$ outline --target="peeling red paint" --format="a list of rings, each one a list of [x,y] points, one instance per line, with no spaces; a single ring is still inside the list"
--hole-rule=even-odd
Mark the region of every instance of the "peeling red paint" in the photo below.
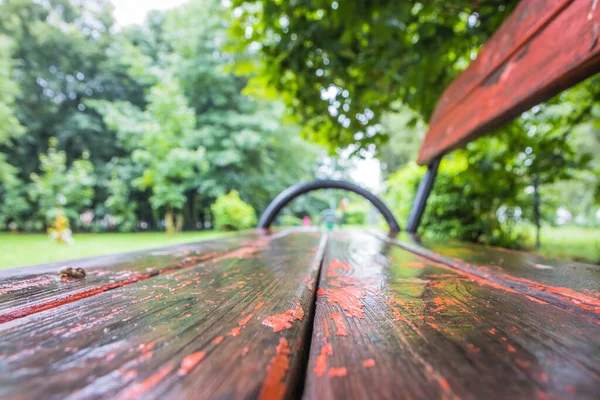
[[[142,352],[145,352],[151,350],[155,347],[156,343],[157,342],[150,342],[146,344],[141,343],[143,344],[138,345],[138,350]]]
[[[251,319],[254,315],[255,314],[249,314],[247,317],[240,321],[239,321],[238,325],[243,326],[245,326]]]
[[[132,385],[119,396],[119,399],[128,400],[126,399],[136,398],[140,397],[149,391],[163,380],[166,376],[170,374],[174,367],[173,365],[169,365],[164,367],[160,370],[148,378],[141,382],[136,383]]]
[[[480,352],[480,348],[470,343],[467,343],[465,347],[468,350],[474,353],[478,353]]]
[[[223,336],[219,336],[215,338],[212,342],[213,344],[217,344],[221,343],[224,339],[224,337]]]
[[[518,359],[516,359],[515,362],[520,368],[527,368],[530,364],[530,363],[524,360]]]
[[[86,290],[72,294],[67,295],[63,297],[42,303],[32,305],[13,310],[7,313],[0,315],[0,324],[50,309],[54,308],[80,300],[117,288],[124,286],[143,280],[147,279],[152,276],[149,274],[142,274],[122,281],[111,283],[91,289]]]
[[[241,332],[241,328],[239,327],[235,327],[226,335],[229,336],[239,336],[240,332]]]
[[[315,366],[313,371],[317,376],[322,377],[327,370],[327,356],[333,355],[333,348],[331,344],[327,343],[321,349],[320,354],[316,357]]]
[[[216,263],[226,259],[230,259],[237,258],[241,259],[248,258],[258,251],[260,249],[253,247],[247,246],[231,251],[227,252],[219,256],[212,259],[213,262]]]
[[[313,289],[315,285],[315,280],[312,276],[311,274],[307,274],[303,279],[303,281],[308,289],[308,290],[313,291]]]
[[[299,302],[296,302],[296,306],[290,309],[283,313],[267,317],[263,320],[262,324],[273,328],[273,332],[279,332],[285,329],[292,329],[292,322],[302,320],[304,317],[304,312]]]
[[[451,389],[449,384],[447,380],[448,379],[443,378],[439,378],[438,381],[441,387],[444,391],[449,392]]]
[[[440,329],[438,325],[433,323],[427,322],[427,324],[433,328],[433,329],[438,330]]]
[[[345,287],[341,288],[320,288],[317,292],[318,296],[323,296],[327,298],[329,304],[334,305],[337,303],[345,313],[346,317],[364,318],[364,313],[360,299],[365,298],[365,291],[363,288],[355,287]]]
[[[329,371],[329,376],[332,377],[342,377],[347,375],[347,369],[343,367],[341,368],[331,368]]]
[[[363,366],[367,368],[370,368],[375,366],[375,361],[372,359],[368,359],[363,362]]]
[[[508,346],[507,344],[507,348],[508,352],[513,353],[517,352],[516,351],[516,350],[513,346],[509,344]]]
[[[291,353],[287,340],[284,338],[280,338],[279,343],[276,348],[276,354],[271,360],[266,370],[266,378],[259,395],[259,400],[278,400],[283,398],[286,390],[285,379],[287,373],[290,367],[289,357]]]
[[[259,302],[255,307],[254,309],[256,310],[260,310],[264,305],[266,303],[262,302]]]
[[[329,264],[328,272],[327,273],[327,277],[331,278],[334,277],[339,277],[340,275],[337,271],[338,269],[342,271],[343,272],[350,272],[352,268],[351,267],[349,263],[341,261],[337,259],[332,259]]]
[[[189,355],[185,357],[182,361],[180,368],[178,372],[179,375],[186,375],[206,356],[206,352],[196,352]]]
[[[347,336],[348,334],[343,318],[340,313],[332,313],[331,312],[330,317],[333,321],[336,328],[336,332],[335,335],[338,336]]]
[[[490,328],[488,332],[493,335],[495,335],[497,332],[498,331],[494,328]]]
[[[26,289],[53,284],[57,282],[58,278],[48,275],[38,275],[30,278],[24,279],[17,281],[12,281],[4,282],[0,283],[0,295],[2,295],[21,290]]]

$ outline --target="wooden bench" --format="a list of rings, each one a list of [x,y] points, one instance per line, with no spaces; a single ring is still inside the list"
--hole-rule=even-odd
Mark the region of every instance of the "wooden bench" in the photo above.
[[[596,398],[600,387],[600,267],[530,256],[522,253],[473,245],[415,243],[408,235],[393,239],[381,233],[356,230],[327,233],[290,229],[273,234],[257,234],[164,249],[2,272],[0,292],[0,398],[258,398],[271,399],[287,397],[324,398]],[[56,272],[62,265],[85,266],[86,280],[61,279]]]
[[[600,393],[600,266],[560,261],[508,250],[461,243],[420,241],[416,236],[404,233],[383,203],[362,189],[348,183],[319,181],[289,188],[268,207],[256,232],[225,239],[153,250],[10,270],[0,272],[0,399],[176,398],[293,398],[320,399],[411,398],[444,399],[564,398],[597,399]],[[475,61],[442,96],[418,160],[430,168],[421,185],[406,230],[416,233],[441,156],[598,70],[600,19],[596,0],[523,0]],[[278,212],[293,198],[308,191],[331,186],[351,190],[368,198],[383,213],[392,234],[363,230],[344,230],[327,233],[302,228],[273,232],[268,229]],[[60,278],[57,271],[65,266],[85,269],[86,279]]]

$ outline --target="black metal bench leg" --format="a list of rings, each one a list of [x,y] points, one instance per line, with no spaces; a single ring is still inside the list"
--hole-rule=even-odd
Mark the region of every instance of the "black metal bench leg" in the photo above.
[[[406,231],[410,233],[416,233],[422,218],[426,205],[429,196],[433,187],[441,158],[440,157],[433,160],[429,165],[426,173],[419,185],[415,199],[408,219]]]
[[[371,202],[378,210],[382,215],[388,224],[391,233],[396,234],[401,230],[390,209],[378,197],[361,187],[349,182],[334,180],[317,180],[315,181],[296,184],[280,193],[267,207],[260,218],[257,228],[264,229],[268,229],[282,209],[295,198],[305,193],[320,189],[340,189],[353,192],[363,197]]]

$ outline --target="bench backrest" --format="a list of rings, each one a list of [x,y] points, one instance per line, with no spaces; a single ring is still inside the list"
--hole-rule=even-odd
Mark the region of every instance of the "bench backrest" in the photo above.
[[[546,100],[600,70],[600,0],[522,0],[515,10],[482,48],[476,60],[446,89],[438,103],[430,121],[430,127],[420,151],[418,163],[422,165],[429,164],[433,159],[469,142],[512,119],[533,106]]]

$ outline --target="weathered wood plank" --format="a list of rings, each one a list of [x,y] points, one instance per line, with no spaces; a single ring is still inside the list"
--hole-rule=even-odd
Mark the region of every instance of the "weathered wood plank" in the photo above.
[[[455,268],[417,256],[392,244],[362,233],[340,234],[330,237],[320,281],[305,392],[305,399],[424,398],[498,399],[511,398],[567,398],[596,399],[600,387],[600,324],[595,313],[576,313],[531,299],[512,289],[473,276]]]
[[[319,265],[326,242],[319,233],[289,233],[263,239],[262,244],[247,251],[234,250],[185,269],[173,271],[26,317],[0,324],[0,398],[64,398],[75,399],[104,397],[119,398],[281,398],[297,388],[304,344],[308,343],[309,323]]]
[[[400,246],[414,253],[425,257],[435,262],[440,262],[476,279],[482,279],[512,290],[516,290],[539,302],[546,302],[571,311],[584,313],[590,312],[600,316],[600,266],[551,259],[505,249],[457,243],[450,241],[444,244],[431,241],[420,242],[405,235],[395,242]]]
[[[176,245],[149,251],[143,251],[64,262],[57,262],[38,266],[12,269],[0,271],[0,323],[25,316],[122,286],[126,285],[177,269],[196,265],[204,260],[214,257],[237,248],[256,247],[262,240],[259,232],[239,236],[189,244]],[[62,266],[81,267],[87,272],[86,279],[65,279],[60,277],[58,272]]]
[[[595,265],[546,257],[526,252],[501,248],[454,241],[442,241],[422,240],[417,243],[423,247],[441,255],[450,258],[455,262],[466,263],[483,272],[504,274],[509,279],[523,279],[534,281],[539,284],[562,288],[600,299],[600,265]],[[402,240],[410,243],[410,238]]]
[[[462,145],[509,121],[524,111],[599,71],[600,67],[600,47],[597,42],[600,35],[600,10],[597,0],[523,0],[505,22],[483,47],[477,58],[446,90],[439,101],[430,121],[430,126],[417,161],[423,166],[434,158]]]

